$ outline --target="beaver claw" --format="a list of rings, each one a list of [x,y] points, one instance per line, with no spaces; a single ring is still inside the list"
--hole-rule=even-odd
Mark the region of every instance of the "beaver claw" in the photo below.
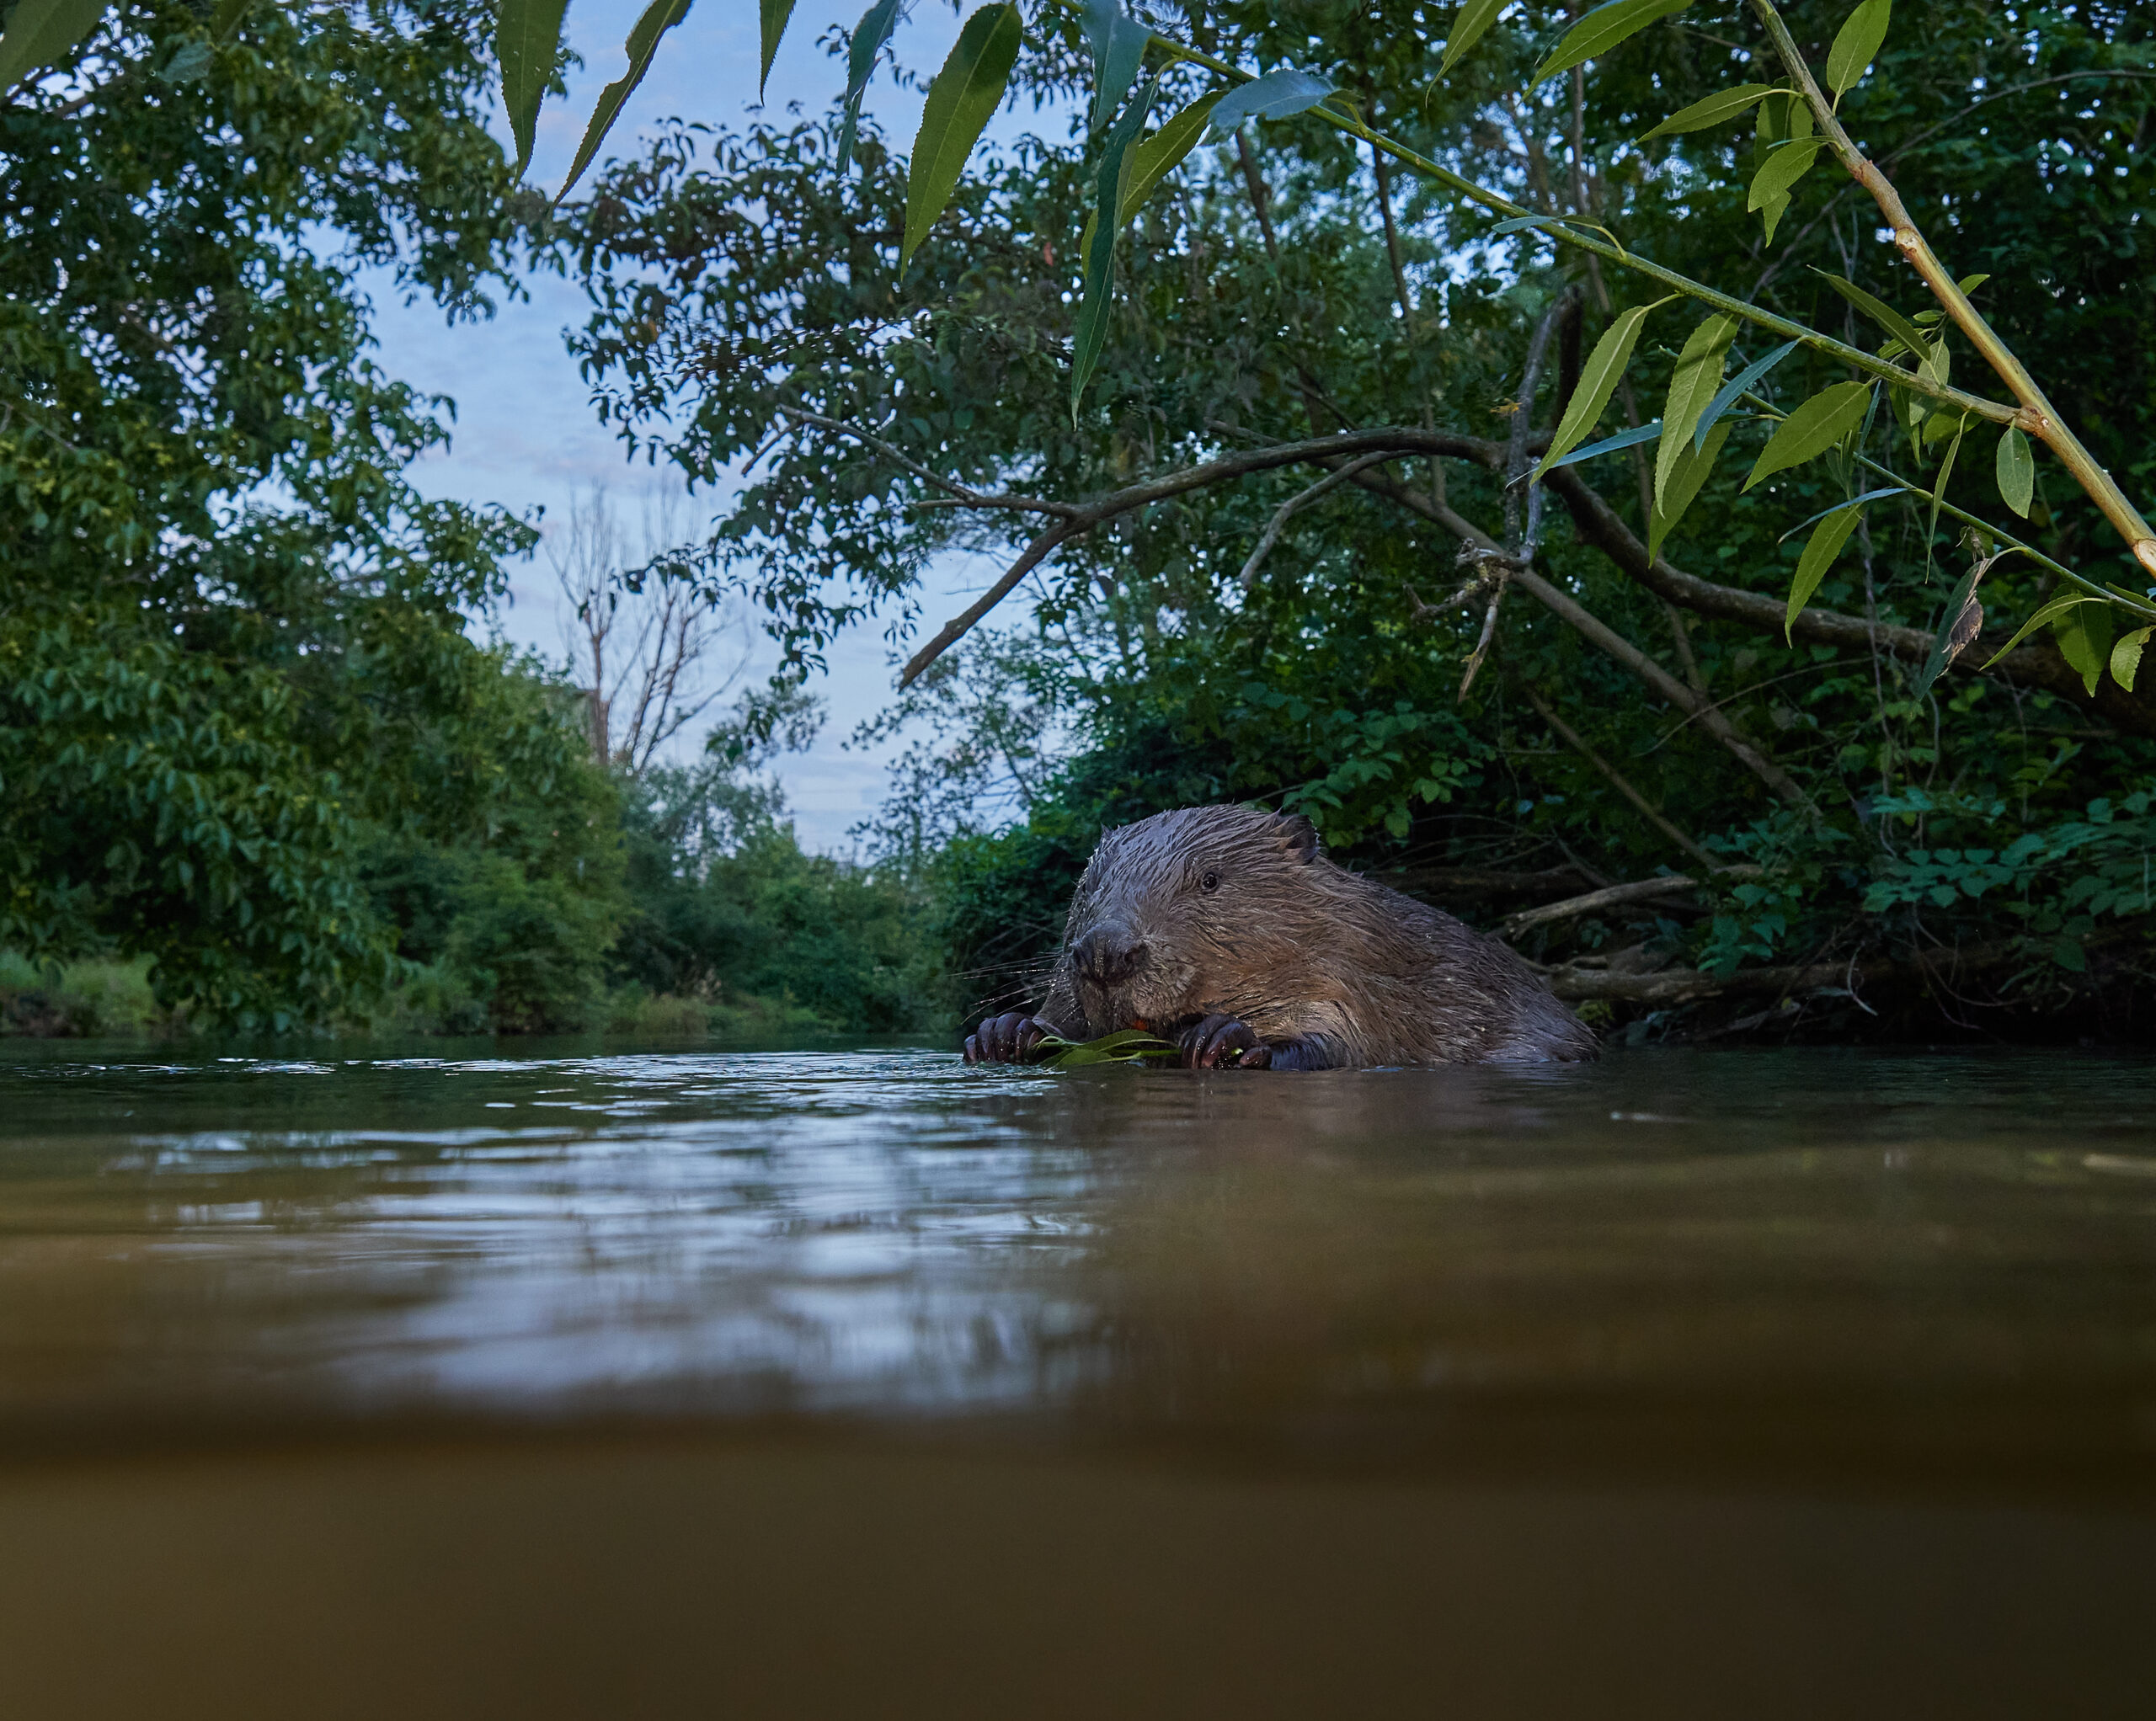
[[[1241,1020],[1226,1015],[1213,1013],[1177,1036],[1184,1067],[1195,1068],[1265,1068],[1272,1063],[1272,1050]]]
[[[1057,1031],[1050,1025],[1020,1012],[1010,1012],[985,1020],[964,1043],[963,1057],[966,1063],[1037,1062],[1041,1055],[1037,1049],[1043,1038]]]

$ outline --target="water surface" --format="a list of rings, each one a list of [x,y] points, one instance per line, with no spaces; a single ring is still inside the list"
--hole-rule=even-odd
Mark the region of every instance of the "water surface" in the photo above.
[[[2075,1055],[1628,1052],[1587,1069],[1246,1073],[981,1071],[931,1049],[572,1056],[204,1058],[17,1047],[0,1052],[0,1436],[24,1452],[443,1427],[696,1426],[883,1432],[902,1439],[1157,1452],[1198,1464],[1396,1473],[1713,1473],[2057,1490],[2142,1491],[2156,1451],[2156,1143],[2142,1063]]]

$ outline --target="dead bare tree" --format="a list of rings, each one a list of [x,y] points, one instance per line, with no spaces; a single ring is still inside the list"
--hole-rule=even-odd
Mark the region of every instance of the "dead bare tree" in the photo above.
[[[569,669],[587,698],[593,752],[600,763],[641,778],[667,742],[739,685],[749,667],[754,635],[744,610],[738,602],[714,610],[690,586],[667,576],[664,562],[681,541],[677,498],[646,496],[643,505],[639,548],[634,551],[608,492],[602,485],[572,501],[567,528],[547,542],[547,555],[565,601],[561,628]]]

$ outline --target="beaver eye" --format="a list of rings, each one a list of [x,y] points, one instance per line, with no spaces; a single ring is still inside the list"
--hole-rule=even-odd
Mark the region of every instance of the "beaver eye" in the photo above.
[[[1204,892],[1210,892],[1217,891],[1219,884],[1219,876],[1217,871],[1207,871],[1201,878],[1201,887]]]

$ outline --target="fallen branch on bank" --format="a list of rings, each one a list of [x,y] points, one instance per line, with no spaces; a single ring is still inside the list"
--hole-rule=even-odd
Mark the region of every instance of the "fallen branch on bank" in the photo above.
[[[1598,881],[1577,866],[1567,865],[1533,871],[1511,871],[1489,869],[1417,867],[1403,868],[1377,875],[1380,882],[1409,894],[1428,898],[1441,905],[1452,901],[1512,898],[1555,898],[1598,887]]]
[[[1700,881],[1686,874],[1672,875],[1618,884],[1561,901],[1514,913],[1502,922],[1499,930],[1508,939],[1534,927],[1636,903],[1648,902],[1699,888]],[[1761,866],[1746,863],[1717,869],[1718,875],[1724,879],[1755,878],[1762,874]]]
[[[1724,975],[1692,969],[1667,968],[1654,972],[1630,972],[1566,965],[1549,971],[1546,978],[1555,995],[1571,1003],[1599,1000],[1657,1005],[1684,1004],[1720,996],[1770,994],[1786,997],[1805,993],[1841,993],[1855,998],[1859,985],[1912,983],[1929,988],[1954,985],[1976,975],[2043,960],[2043,952],[2030,940],[2016,938],[1938,951],[1907,958],[1856,958],[1797,966],[1738,969]],[[2081,940],[2084,951],[2125,941],[2144,929],[2134,924],[2103,929]]]

